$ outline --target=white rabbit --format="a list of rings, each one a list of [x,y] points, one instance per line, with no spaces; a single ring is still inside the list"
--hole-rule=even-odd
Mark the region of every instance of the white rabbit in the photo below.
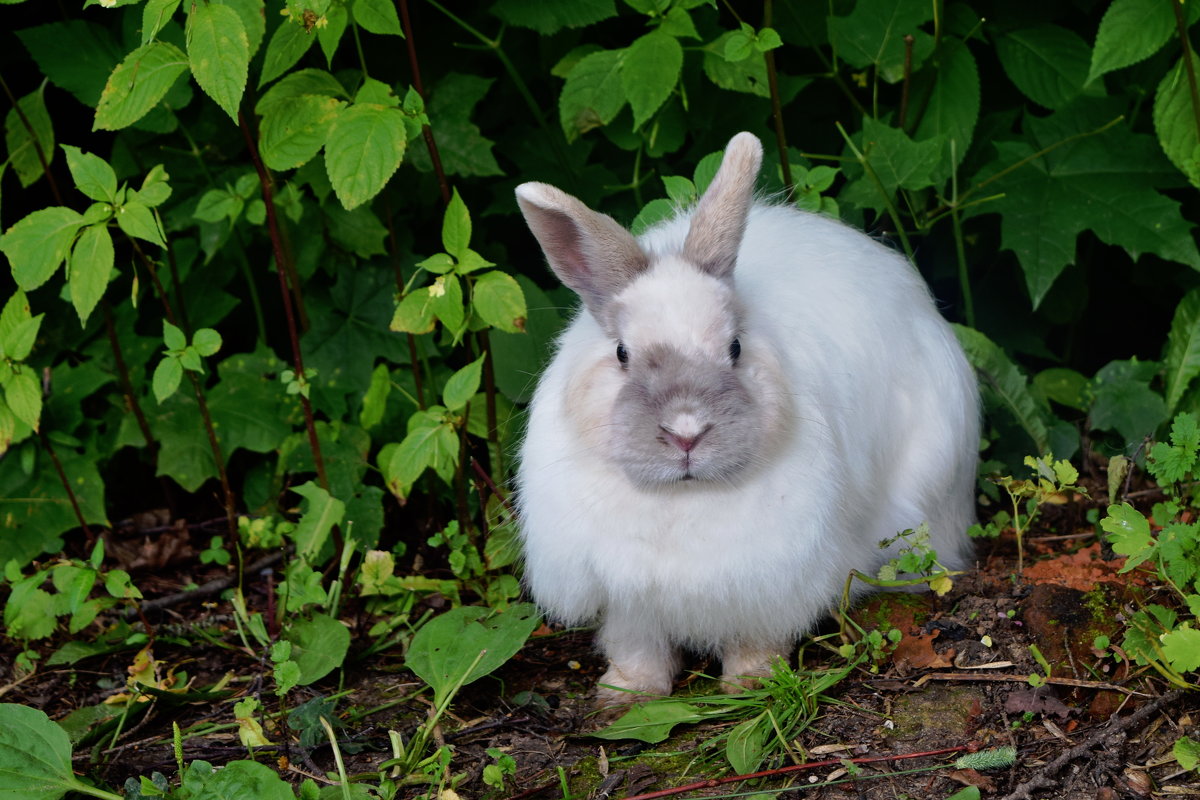
[[[927,521],[941,562],[958,567],[968,560],[979,430],[975,376],[920,276],[902,257],[861,233],[829,218],[752,200],[763,151],[757,137],[741,132],[729,142],[721,167],[696,208],[635,238],[612,219],[548,184],[524,183],[516,189],[519,206],[557,276],[584,300],[535,392],[520,461],[517,492],[527,586],[548,615],[570,625],[600,620],[599,644],[610,664],[600,683],[638,692],[669,695],[683,649],[718,655],[727,681],[767,674],[774,656],[783,655],[836,603],[850,569],[873,572],[890,557],[878,542]],[[629,693],[600,690],[600,702],[630,702]]]

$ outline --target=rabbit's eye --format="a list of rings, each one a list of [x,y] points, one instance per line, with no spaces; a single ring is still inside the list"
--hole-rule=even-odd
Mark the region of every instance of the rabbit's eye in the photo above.
[[[622,342],[618,342],[616,353],[618,361],[623,365],[627,363],[629,358],[627,349]]]
[[[731,342],[729,351],[731,359],[734,362],[738,361],[741,351],[740,341],[736,338]]]

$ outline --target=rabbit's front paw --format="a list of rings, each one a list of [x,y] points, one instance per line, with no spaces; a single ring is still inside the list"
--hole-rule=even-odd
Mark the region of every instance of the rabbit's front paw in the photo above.
[[[757,647],[738,646],[726,649],[722,657],[723,674],[721,678],[721,690],[729,694],[737,694],[747,689],[757,688],[760,684],[760,679],[770,676],[773,663],[780,658],[785,659],[790,647],[777,646]]]

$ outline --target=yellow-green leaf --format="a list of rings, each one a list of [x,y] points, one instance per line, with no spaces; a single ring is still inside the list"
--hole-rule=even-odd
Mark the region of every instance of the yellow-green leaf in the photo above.
[[[352,209],[374,197],[383,187],[402,162],[407,140],[403,111],[374,104],[356,104],[342,111],[329,129],[325,145],[325,160],[327,173],[339,200],[346,209]]]
[[[250,53],[249,41],[241,17],[232,7],[213,3],[197,2],[193,4],[187,27],[187,44],[189,64],[198,84],[236,123],[239,105],[246,86]]]
[[[112,72],[101,94],[92,129],[119,130],[136,122],[158,104],[180,75],[188,69],[188,57],[175,46],[165,42],[157,41],[134,50]]]

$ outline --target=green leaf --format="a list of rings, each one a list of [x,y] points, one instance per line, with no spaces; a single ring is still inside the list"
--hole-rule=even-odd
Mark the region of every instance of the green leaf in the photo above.
[[[1088,379],[1077,371],[1065,368],[1049,368],[1038,373],[1033,380],[1034,386],[1048,399],[1074,409],[1085,412],[1089,410],[1092,400]]]
[[[292,644],[291,657],[300,667],[299,685],[308,685],[324,677],[343,664],[350,642],[350,634],[348,629],[336,619],[325,614],[314,614],[310,620],[301,620],[293,624],[285,639]]]
[[[679,80],[683,58],[682,48],[677,39],[657,29],[639,38],[626,50],[621,70],[621,86],[633,112],[633,124],[635,129],[641,127],[662,105],[671,94]]]
[[[626,95],[622,85],[622,67],[626,50],[606,50],[586,55],[569,72],[559,97],[560,121],[568,141],[573,141],[581,134],[610,123],[625,104]]]
[[[933,18],[933,7],[923,0],[859,0],[850,14],[844,17],[834,16],[828,19],[829,39],[837,47],[838,55],[853,66],[860,69],[874,64],[885,82],[896,83],[903,78],[906,53],[905,35],[914,36],[912,51],[912,69],[917,70],[933,49],[933,38],[918,27]]]
[[[283,74],[298,62],[317,38],[307,32],[302,25],[289,19],[284,19],[275,30],[268,44],[264,57],[261,75],[258,84],[259,88]]]
[[[144,178],[141,187],[136,193],[136,199],[149,207],[156,207],[166,201],[171,195],[171,188],[168,183],[169,178],[163,165],[159,164],[151,168]]]
[[[345,504],[340,500],[333,497],[312,480],[292,490],[307,500],[305,510],[292,535],[297,555],[311,564],[317,563],[317,556],[327,541],[332,527],[342,521],[345,511]]]
[[[525,298],[520,286],[512,276],[494,269],[481,275],[474,283],[472,290],[472,302],[475,312],[489,325],[509,333],[524,332],[527,313]]]
[[[610,725],[593,734],[595,737],[613,740],[632,739],[653,744],[666,740],[674,726],[700,721],[705,718],[699,706],[675,700],[642,702],[636,703],[622,716]]]
[[[84,153],[78,148],[63,144],[62,148],[66,156],[69,169],[77,189],[92,200],[114,203],[117,188],[117,177],[111,166],[103,159],[93,154]]]
[[[232,8],[240,17],[248,40],[249,48],[249,54],[252,58],[261,45],[265,32],[266,24],[263,0],[214,0]]]
[[[271,768],[253,761],[241,760],[228,763],[205,780],[201,792],[193,796],[202,797],[206,800],[240,800],[244,798],[255,798],[255,800],[294,800],[295,796],[290,786]],[[194,781],[185,779],[184,784],[193,788]],[[204,762],[193,761],[188,770],[194,769],[196,764]]]
[[[1193,672],[1200,668],[1200,630],[1186,627],[1180,627],[1162,635],[1161,639],[1163,652],[1173,669],[1180,673]]]
[[[419,426],[410,430],[403,441],[390,454],[386,462],[381,464],[388,489],[399,497],[405,496],[408,490],[426,469],[456,463],[458,454],[458,439],[453,428],[446,424],[431,419],[432,424]]]
[[[736,774],[747,774],[757,771],[764,756],[769,723],[766,712],[741,722],[730,731],[726,740],[726,756]]]
[[[752,94],[764,98],[770,98],[769,83],[764,59],[754,54],[736,62],[729,61],[726,55],[729,42],[739,35],[739,31],[727,31],[704,48],[703,68],[708,78],[720,88]]]
[[[176,12],[181,0],[148,0],[143,9],[141,45],[146,45],[153,40]]]
[[[447,380],[442,396],[444,405],[451,411],[460,411],[477,392],[480,386],[482,367],[486,356],[485,354],[456,372]]]
[[[5,385],[5,399],[9,408],[16,417],[35,431],[39,430],[42,407],[42,399],[41,386],[30,370],[27,368],[19,372],[14,373]]]
[[[202,328],[195,331],[192,344],[200,355],[206,357],[214,355],[220,348],[222,343],[222,339],[220,335],[216,330],[209,328]]]
[[[349,13],[345,5],[337,4],[329,7],[325,15],[325,26],[316,29],[318,41],[325,56],[327,65],[331,65],[338,46],[349,23]]]
[[[116,218],[119,227],[130,236],[142,239],[165,248],[166,244],[158,222],[153,213],[145,204],[137,201],[130,201],[121,206],[117,211]]]
[[[264,163],[273,170],[289,170],[303,165],[316,156],[324,145],[330,129],[344,105],[339,99],[327,96],[307,94],[287,98],[286,102],[273,102],[264,115],[260,129],[260,150]]]
[[[465,314],[462,286],[458,277],[452,274],[440,275],[429,288],[430,306],[435,315],[451,333],[457,337],[466,321]]]
[[[240,15],[231,7],[214,3],[197,2],[192,4],[186,30],[189,65],[198,84],[230,117],[234,123],[238,123],[238,111],[247,81],[250,52],[249,40]]]
[[[1157,0],[1113,0],[1101,19],[1085,82],[1089,83],[1105,73],[1137,63],[1156,53],[1176,32],[1176,21],[1170,3]]]
[[[0,797],[4,800],[57,800],[68,792],[88,789],[74,777],[71,755],[71,746],[67,733],[42,711],[22,705],[5,703],[0,705],[0,788]]]
[[[413,291],[403,297],[397,306],[389,326],[391,331],[420,334],[432,331],[436,325],[428,286]]]
[[[390,0],[354,0],[353,13],[355,22],[369,32],[382,35],[395,35],[404,38],[394,3]]]
[[[1200,139],[1197,132],[1196,115],[1192,105],[1191,89],[1182,57],[1162,79],[1156,92],[1153,110],[1154,127],[1161,147],[1173,164],[1188,177],[1193,186],[1200,187]],[[1193,52],[1192,57],[1193,69],[1200,75],[1200,60]]]
[[[1183,736],[1175,742],[1172,752],[1180,767],[1186,770],[1195,770],[1200,764],[1200,743],[1186,736]]]
[[[922,71],[913,80],[913,108],[925,108],[912,137],[918,141],[942,137],[946,147],[942,165],[956,166],[961,163],[971,144],[981,105],[980,80],[974,57],[968,47],[958,39],[946,38]],[[935,184],[942,182],[949,174],[942,175],[940,170],[935,170]],[[950,144],[953,140],[955,161],[950,160]]]
[[[468,209],[455,187],[450,202],[444,214],[442,232],[442,240],[445,251],[459,259],[469,247],[471,235],[471,222]]]
[[[179,358],[167,356],[160,361],[153,374],[152,383],[152,388],[158,403],[161,404],[173,395],[177,390],[182,378],[183,368]]]
[[[244,200],[226,189],[210,189],[202,195],[193,214],[194,218],[207,222],[216,223],[226,219],[235,220],[244,208]]]
[[[336,204],[331,204],[324,210],[330,236],[337,245],[363,259],[367,259],[374,255],[383,255],[387,252],[384,242],[388,235],[387,229],[369,206],[361,206],[350,211]]]
[[[0,313],[0,357],[14,361],[24,361],[32,351],[40,325],[45,314],[32,315],[27,297],[19,288],[11,296]]]
[[[105,291],[113,269],[115,254],[112,237],[105,225],[94,225],[85,229],[76,242],[68,261],[70,296],[82,326],[86,324],[88,318]]]
[[[1200,372],[1200,288],[1189,291],[1176,307],[1167,341],[1166,353],[1164,358],[1167,414],[1172,416],[1185,392]]]
[[[188,68],[187,56],[173,44],[157,41],[134,50],[111,73],[99,99],[93,130],[120,130],[138,121],[160,102],[175,82]]]
[[[29,52],[41,72],[55,85],[71,93],[86,106],[96,107],[107,77],[124,54],[110,32],[99,24],[77,20],[71,20],[18,30],[16,34]]]
[[[404,123],[404,114],[400,110],[373,104],[356,104],[342,111],[329,130],[325,146],[325,160],[327,173],[339,200],[346,209],[352,209],[372,198],[380,191],[399,166],[404,155],[407,139]]]
[[[1016,366],[999,347],[983,334],[973,329],[958,325],[951,325],[968,359],[988,388],[992,390],[999,401],[1013,416],[1017,422],[1033,440],[1038,452],[1047,452],[1049,448],[1049,433],[1045,421],[1045,415],[1030,391],[1027,381]]]
[[[522,603],[511,606],[506,612],[498,613],[485,608],[465,606],[453,609],[431,620],[418,630],[412,640],[406,656],[406,666],[434,689],[434,705],[439,705],[453,695],[459,688],[492,672],[506,662],[517,652],[541,621],[533,604]]]
[[[289,106],[296,98],[306,95],[316,95],[346,99],[346,91],[339,81],[326,71],[315,69],[302,69],[285,76],[262,95],[255,107],[255,112],[265,118],[277,105]]]
[[[54,273],[66,257],[77,232],[84,222],[82,216],[67,207],[49,207],[31,213],[12,226],[0,239],[0,249],[8,258],[11,264],[13,277],[22,290],[30,291],[44,284]]]
[[[243,448],[259,453],[275,452],[293,430],[289,419],[293,411],[293,401],[287,399],[285,387],[275,378],[284,365],[272,356],[240,353],[228,357],[217,366],[220,382],[208,391],[208,406],[223,450],[227,455]]]
[[[24,187],[28,187],[44,174],[42,159],[38,154],[38,146],[49,167],[53,160],[55,143],[53,125],[44,101],[44,85],[19,100],[16,107],[10,109],[5,118],[5,136],[9,162]],[[28,129],[18,113],[18,108],[29,124]]]
[[[58,553],[63,547],[60,534],[80,526],[55,466],[48,458],[38,459],[32,471],[11,453],[9,458],[0,459],[0,497],[5,498],[0,516],[0,563],[7,563],[11,558],[23,565],[43,552]],[[62,468],[72,485],[76,498],[89,524],[108,525],[105,515],[104,482],[98,472],[94,456],[74,453],[72,448],[62,448],[58,452]]]
[[[868,117],[864,119],[862,135],[862,148],[868,162],[888,194],[893,195],[898,189],[919,190],[933,185],[932,173],[938,167],[944,144],[936,139],[919,142],[914,142],[903,132]]]
[[[568,2],[546,2],[542,0],[498,0],[489,8],[492,13],[509,24],[532,29],[543,35],[552,34],[565,27],[581,28],[617,15],[614,0],[572,0]]]
[[[1054,24],[1044,24],[1035,27],[1011,32],[998,38],[996,42],[997,55],[1009,78],[1029,99],[1047,108],[1058,109],[1080,94],[1088,75],[1091,52],[1086,43],[1074,32]]]
[[[451,71],[443,77],[432,89],[430,102],[426,112],[436,132],[438,148],[444,171],[450,175],[473,176],[491,176],[503,174],[492,152],[493,142],[482,135],[478,126],[469,120],[476,106],[487,94],[495,80]],[[410,163],[422,172],[433,172],[433,167],[426,147],[416,147],[407,156]]]
[[[1127,443],[1134,443],[1153,433],[1167,417],[1166,406],[1162,397],[1150,387],[1149,382],[1154,373],[1153,366],[1131,360],[1111,362],[1097,372],[1092,381],[1092,392],[1095,398],[1090,411],[1090,419],[1093,429],[1117,431]],[[1150,374],[1142,374],[1143,369]]]
[[[371,381],[366,392],[363,397],[362,406],[359,416],[359,423],[364,429],[368,430],[380,424],[386,410],[386,404],[391,388],[391,377],[387,364],[379,363],[374,369],[371,376]]]
[[[1107,515],[1100,523],[1101,527],[1106,533],[1114,552],[1128,557],[1120,572],[1128,572],[1153,554],[1156,543],[1150,532],[1149,523],[1143,515],[1126,502],[1119,505],[1110,505],[1107,510]]]

